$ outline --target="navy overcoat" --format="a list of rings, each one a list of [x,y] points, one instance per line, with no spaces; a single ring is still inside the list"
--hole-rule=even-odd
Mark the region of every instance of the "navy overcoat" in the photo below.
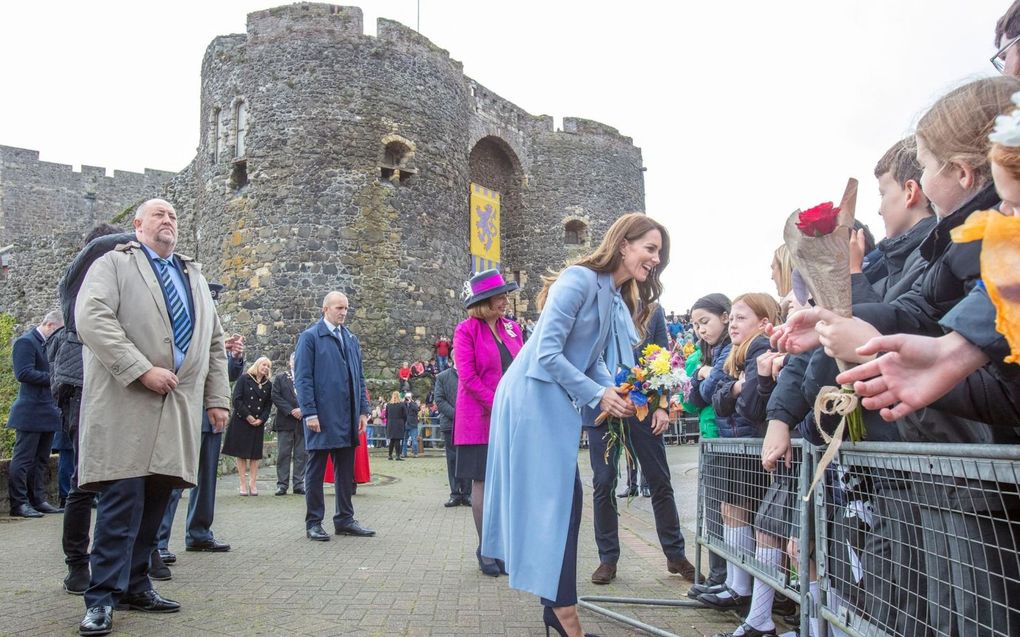
[[[329,329],[321,319],[299,336],[295,354],[294,384],[303,419],[318,415],[320,432],[311,432],[305,423],[305,446],[307,450],[324,450],[359,446],[358,426],[361,415],[368,415],[371,410],[367,399],[360,345],[357,339],[346,327],[341,328],[344,340],[342,354],[339,342]]]
[[[7,426],[12,429],[28,432],[58,432],[61,428],[61,414],[50,391],[49,365],[46,354],[42,335],[34,327],[15,340],[12,350],[12,358],[14,374],[20,385],[17,398],[10,409]]]

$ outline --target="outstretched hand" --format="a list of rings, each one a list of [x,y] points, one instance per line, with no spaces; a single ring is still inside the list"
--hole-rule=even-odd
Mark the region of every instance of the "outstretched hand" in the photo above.
[[[815,326],[822,317],[821,312],[828,312],[834,316],[834,314],[823,308],[816,307],[796,312],[790,316],[784,324],[776,326],[766,325],[766,333],[770,338],[771,348],[777,351],[798,354],[819,346],[819,337],[816,331]]]
[[[864,397],[862,404],[866,409],[879,410],[882,419],[892,422],[929,405],[947,393],[959,382],[988,362],[985,353],[954,332],[938,338],[900,334],[873,338],[857,350],[858,354],[866,356],[887,352],[876,359],[840,374],[836,379],[840,384],[854,383],[855,392]]]

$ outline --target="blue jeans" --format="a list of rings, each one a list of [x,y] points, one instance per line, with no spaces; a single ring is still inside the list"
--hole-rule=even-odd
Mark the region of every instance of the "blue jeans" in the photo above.
[[[409,443],[414,452],[417,456],[417,440],[419,428],[417,425],[413,427],[407,427],[405,430],[405,435],[401,445],[401,455],[406,457],[407,455]]]

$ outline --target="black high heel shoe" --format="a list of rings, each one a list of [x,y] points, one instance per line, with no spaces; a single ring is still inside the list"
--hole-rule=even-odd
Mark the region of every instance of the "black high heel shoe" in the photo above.
[[[484,562],[480,553],[480,546],[476,551],[476,555],[481,572],[487,576],[496,577],[500,576],[500,569],[497,563],[493,560],[488,563]]]
[[[550,628],[556,631],[560,637],[568,637],[567,633],[555,613],[552,607],[544,606],[543,614],[543,618],[546,629],[546,637],[550,637]],[[584,633],[584,637],[600,637],[597,635],[588,633]]]

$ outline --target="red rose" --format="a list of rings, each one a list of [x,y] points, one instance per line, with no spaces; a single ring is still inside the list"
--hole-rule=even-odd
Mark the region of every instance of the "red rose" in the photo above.
[[[832,202],[826,202],[817,206],[801,212],[796,225],[804,235],[812,237],[821,237],[831,233],[837,228],[840,208],[834,206]]]

